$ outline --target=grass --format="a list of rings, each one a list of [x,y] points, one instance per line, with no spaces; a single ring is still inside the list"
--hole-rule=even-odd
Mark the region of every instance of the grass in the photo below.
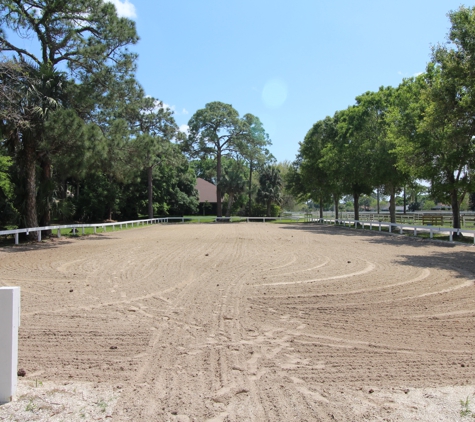
[[[105,412],[107,408],[107,404],[104,400],[100,400],[97,404],[101,410],[101,412]]]
[[[32,399],[31,398],[25,409],[27,411],[32,412],[34,411],[36,407],[35,404],[34,404]]]
[[[84,227],[84,235],[82,227],[77,227],[75,231],[71,228],[64,228],[60,229],[61,237],[75,237],[86,236],[94,234],[94,227]],[[115,227],[111,226],[106,226],[104,232],[102,226],[96,227],[96,233],[98,234],[133,229],[131,228],[143,227],[142,225],[138,226],[135,223],[133,227],[129,224],[127,228],[124,223],[120,229],[120,222],[118,222]],[[14,245],[14,235],[10,235],[6,236],[0,236],[0,247],[10,246]],[[51,231],[51,235],[50,238],[56,238],[58,230],[56,229]],[[45,242],[49,239],[43,236],[42,241]],[[20,244],[22,243],[20,240]]]
[[[461,409],[460,412],[460,416],[463,417],[470,417],[475,418],[475,413],[471,411],[470,406],[470,400],[468,396],[467,397],[465,400],[463,399],[460,400]]]

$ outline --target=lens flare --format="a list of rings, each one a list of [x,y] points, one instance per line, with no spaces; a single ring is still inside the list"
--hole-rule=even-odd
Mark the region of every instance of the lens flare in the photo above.
[[[274,78],[267,81],[264,86],[262,93],[262,99],[265,105],[270,108],[274,109],[279,107],[283,105],[287,98],[288,91],[286,83],[282,79],[278,78]]]

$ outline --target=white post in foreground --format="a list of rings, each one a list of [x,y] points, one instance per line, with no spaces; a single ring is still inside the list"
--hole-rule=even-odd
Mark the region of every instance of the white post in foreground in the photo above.
[[[18,347],[18,330],[20,323],[20,287],[0,287],[0,382],[0,405],[12,401],[12,397],[15,393],[17,385]]]

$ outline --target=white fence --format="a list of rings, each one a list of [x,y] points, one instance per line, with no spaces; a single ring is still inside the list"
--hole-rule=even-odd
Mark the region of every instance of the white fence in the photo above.
[[[5,236],[14,235],[15,240],[15,244],[19,244],[19,233],[25,233],[28,235],[33,232],[38,232],[38,240],[41,241],[41,231],[48,230],[57,231],[57,237],[61,237],[61,229],[72,229],[75,235],[77,230],[82,230],[82,234],[84,234],[86,228],[93,228],[95,234],[98,229],[102,229],[103,233],[107,231],[107,227],[111,227],[113,231],[117,227],[123,228],[125,226],[126,228],[130,226],[132,227],[142,225],[161,223],[169,219],[163,218],[155,218],[153,219],[149,219],[128,221],[107,223],[91,224],[81,224],[59,225],[40,227],[9,230],[0,231],[0,236],[4,235]]]
[[[349,219],[329,219],[325,218],[321,219],[320,218],[312,220],[313,222],[329,224],[337,224],[345,226],[358,228],[360,226],[363,230],[366,226],[370,230],[377,226],[379,231],[382,231],[382,227],[387,227],[390,234],[399,230],[399,234],[403,234],[404,231],[412,232],[415,237],[418,232],[428,232],[431,239],[433,238],[434,233],[441,233],[449,235],[449,241],[453,242],[453,237],[454,233],[464,235],[468,234],[473,237],[475,245],[475,230],[439,227],[435,226],[415,226],[402,223],[394,223],[379,221],[368,221]]]
[[[279,217],[226,217],[214,218],[197,216],[183,217],[168,217],[107,223],[91,224],[81,224],[61,225],[0,231],[0,236],[5,236],[14,235],[15,240],[15,244],[19,244],[19,234],[22,233],[38,232],[38,240],[41,240],[41,231],[46,230],[57,231],[57,237],[61,237],[61,229],[72,229],[73,234],[80,230],[84,234],[86,228],[93,228],[96,234],[98,229],[105,233],[109,229],[134,227],[163,223],[208,222],[212,221],[219,222],[245,222],[260,221],[264,222],[275,221],[291,220],[295,222],[313,222],[331,224],[338,224],[350,227],[367,227],[372,230],[373,226],[377,226],[381,232],[382,227],[387,227],[389,232],[398,231],[402,234],[405,231],[413,231],[414,237],[419,232],[428,232],[431,239],[434,233],[447,233],[451,242],[453,239],[453,234],[468,234],[474,237],[475,244],[475,230],[449,228],[434,226],[408,225],[409,221],[397,223],[392,223],[384,221],[364,219],[356,220],[349,218],[341,218],[336,220],[333,218],[317,218],[310,214],[304,215],[295,215]]]
[[[8,236],[13,235],[15,240],[15,244],[19,245],[19,233],[25,233],[28,235],[35,232],[37,233],[37,240],[41,242],[41,232],[46,230],[57,231],[57,237],[61,237],[61,229],[72,229],[74,236],[80,229],[84,235],[86,228],[93,228],[96,234],[98,229],[105,233],[108,227],[114,231],[117,228],[137,227],[141,225],[145,225],[163,223],[180,222],[184,223],[189,221],[194,222],[210,222],[210,217],[191,216],[193,217],[168,217],[117,222],[92,224],[79,224],[59,225],[9,230],[0,231],[0,236]],[[214,218],[214,221],[221,222],[264,221],[280,221],[291,218],[296,221],[300,219],[293,217],[223,217],[219,218]]]

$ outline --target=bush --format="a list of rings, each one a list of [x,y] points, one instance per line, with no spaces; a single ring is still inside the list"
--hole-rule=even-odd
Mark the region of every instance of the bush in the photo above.
[[[259,204],[253,204],[251,216],[254,217],[265,217],[267,214],[267,209],[265,205]],[[275,204],[272,204],[271,207],[270,211],[271,217],[276,217],[280,216],[281,211],[281,207]]]

